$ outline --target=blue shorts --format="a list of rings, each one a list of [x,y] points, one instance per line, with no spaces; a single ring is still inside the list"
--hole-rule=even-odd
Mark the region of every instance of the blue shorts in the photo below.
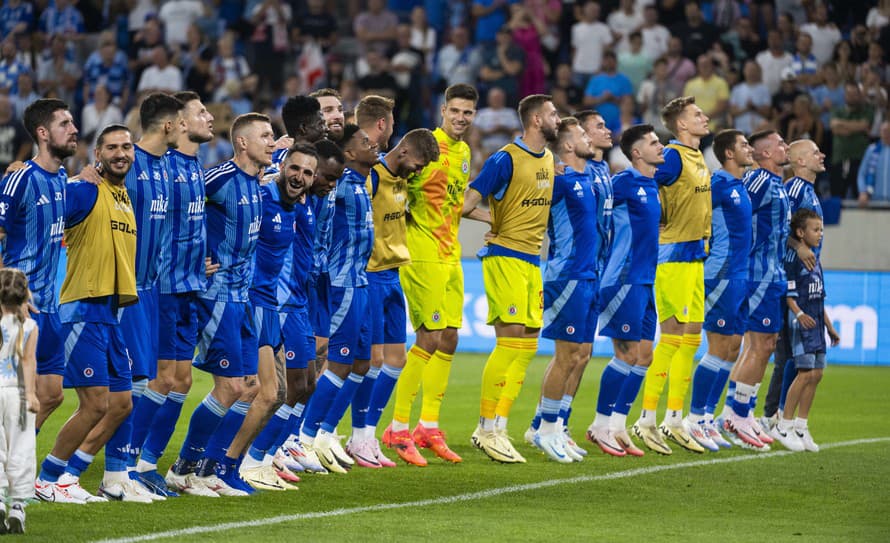
[[[748,319],[748,281],[744,279],[709,279],[704,281],[705,295],[705,318],[703,327],[706,331],[728,336],[737,335],[743,335],[747,329]]]
[[[598,315],[597,307],[598,297],[598,281],[594,279],[580,279],[582,280],[554,281],[544,283],[544,328],[542,332],[542,336],[549,339],[578,343],[592,343],[595,339]]]
[[[398,269],[379,272],[368,272],[369,310],[372,329],[372,344],[401,344],[406,343],[406,336],[407,314],[405,298],[399,279]]]
[[[602,288],[600,292],[600,334],[614,339],[628,341],[654,340],[657,321],[657,314],[654,295],[653,285],[616,285]]]
[[[316,345],[314,332],[309,322],[308,311],[305,307],[289,312],[280,314],[280,323],[283,339],[284,356],[287,369],[307,369],[309,361],[316,359]]]
[[[157,376],[158,346],[159,342],[158,329],[158,292],[156,288],[138,291],[139,301],[135,304],[119,309],[119,315],[121,332],[132,360],[132,375],[135,380],[146,378],[150,380]]]
[[[186,293],[166,294],[160,293],[158,299],[158,359],[164,360],[185,361],[194,358],[198,331],[197,305],[198,301],[197,293],[193,292]]]
[[[795,356],[793,360],[796,369],[803,370],[824,369],[826,366],[826,357],[824,352],[819,352],[815,353],[807,353]]]
[[[62,324],[58,313],[40,313],[33,315],[39,330],[36,348],[36,369],[38,375],[64,375],[66,365],[63,347],[65,340]]]
[[[307,290],[310,322],[317,337],[329,337],[331,325],[332,302],[331,297],[331,287],[328,273],[319,274],[313,285],[311,282]]]
[[[369,360],[371,352],[371,327],[368,308],[368,287],[331,287],[332,312],[328,356],[329,361],[351,365],[355,359],[364,360]]]
[[[119,325],[102,323],[76,322],[61,325],[65,339],[64,344],[64,355],[66,362],[63,384],[65,388],[97,387],[108,387],[110,392],[124,392],[132,389],[131,361]]]
[[[754,282],[748,281],[748,308],[749,314],[747,331],[772,334],[777,333],[782,329],[783,321],[783,310],[782,303],[787,291],[787,282]]]
[[[197,368],[217,376],[226,377],[242,377],[256,374],[258,367],[258,340],[253,317],[249,303],[231,302],[199,299],[197,304],[198,322],[201,334],[193,364]]]
[[[282,321],[281,314],[278,310],[255,306],[254,309],[254,324],[257,331],[259,347],[268,346],[272,347],[273,351],[277,351],[282,343]]]

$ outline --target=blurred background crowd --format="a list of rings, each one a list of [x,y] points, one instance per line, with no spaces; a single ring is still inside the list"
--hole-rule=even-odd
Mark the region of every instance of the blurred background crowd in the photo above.
[[[19,121],[25,106],[38,97],[58,97],[72,105],[83,141],[68,167],[75,172],[88,161],[97,129],[122,120],[138,133],[139,98],[152,91],[192,89],[199,93],[215,115],[217,140],[202,146],[202,159],[208,167],[231,156],[226,132],[233,117],[249,111],[266,112],[275,119],[286,97],[324,87],[338,89],[347,112],[368,92],[395,98],[397,133],[437,124],[441,91],[453,83],[475,84],[482,96],[471,140],[475,168],[520,130],[515,105],[525,94],[549,92],[564,115],[587,107],[601,111],[616,140],[623,127],[644,121],[662,129],[659,108],[675,96],[691,94],[710,117],[713,131],[732,126],[748,133],[770,125],[779,129],[787,141],[810,137],[828,156],[828,171],[817,187],[823,198],[858,200],[858,205],[883,206],[890,200],[890,118],[887,114],[890,1],[810,0],[606,0],[600,1],[508,0],[4,0],[0,14],[0,172],[9,162],[31,155],[31,145]],[[617,147],[610,160],[615,168],[623,167],[624,159]]]

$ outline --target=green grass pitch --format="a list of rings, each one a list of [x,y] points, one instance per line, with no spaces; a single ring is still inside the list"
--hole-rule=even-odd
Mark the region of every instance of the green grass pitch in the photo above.
[[[509,427],[520,451],[528,457],[527,465],[498,465],[470,446],[469,437],[477,421],[479,385],[484,355],[458,354],[443,411],[442,425],[453,448],[465,458],[461,465],[446,465],[425,451],[431,465],[422,469],[404,465],[386,470],[353,469],[348,475],[305,475],[298,492],[258,494],[248,498],[179,498],[149,505],[113,503],[83,506],[36,504],[29,507],[26,539],[61,543],[104,540],[152,541],[160,536],[176,542],[305,541],[594,541],[890,541],[890,423],[888,398],[890,368],[828,367],[809,422],[816,441],[827,446],[819,453],[772,453],[731,450],[702,455],[675,449],[673,457],[611,458],[585,442],[590,454],[583,462],[558,466],[521,441],[533,411],[546,361],[542,356],[532,364],[522,394],[515,404]],[[598,382],[605,360],[592,360],[577,398],[570,425],[579,443],[593,416]],[[165,470],[179,449],[192,409],[211,387],[206,375],[196,371],[194,385],[161,468]],[[49,451],[58,428],[71,413],[77,401],[69,391],[62,407],[51,417],[38,437],[38,461]],[[102,454],[83,478],[83,487],[95,492],[102,474]],[[870,438],[875,441],[851,445],[847,442]],[[349,433],[348,416],[339,433]],[[638,405],[628,420],[636,419]]]

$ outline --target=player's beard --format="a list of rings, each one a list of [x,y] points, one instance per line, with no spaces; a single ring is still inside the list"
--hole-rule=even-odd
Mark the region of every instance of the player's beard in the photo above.
[[[59,146],[51,143],[48,146],[48,150],[52,156],[62,161],[69,157],[74,155],[76,151],[76,144],[72,150],[68,145]]]
[[[214,138],[212,130],[209,131],[209,136],[205,136],[197,133],[191,132],[188,133],[188,138],[191,142],[200,144],[209,142]]]
[[[542,127],[541,132],[545,139],[549,143],[553,143],[557,141],[558,137],[558,129],[556,128]]]

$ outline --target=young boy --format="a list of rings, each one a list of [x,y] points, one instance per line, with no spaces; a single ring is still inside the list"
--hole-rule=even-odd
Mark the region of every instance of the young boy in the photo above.
[[[788,313],[787,317],[790,349],[793,362],[797,370],[797,375],[788,391],[783,413],[772,433],[784,446],[793,451],[819,451],[819,447],[813,440],[807,426],[807,419],[814,397],[816,388],[823,375],[826,348],[825,333],[826,328],[833,347],[841,340],[824,308],[824,290],[822,269],[818,257],[814,268],[810,271],[802,264],[795,251],[787,251],[784,264],[788,281],[787,299]],[[811,248],[819,247],[823,234],[823,222],[813,210],[801,209],[791,219],[791,236]]]

